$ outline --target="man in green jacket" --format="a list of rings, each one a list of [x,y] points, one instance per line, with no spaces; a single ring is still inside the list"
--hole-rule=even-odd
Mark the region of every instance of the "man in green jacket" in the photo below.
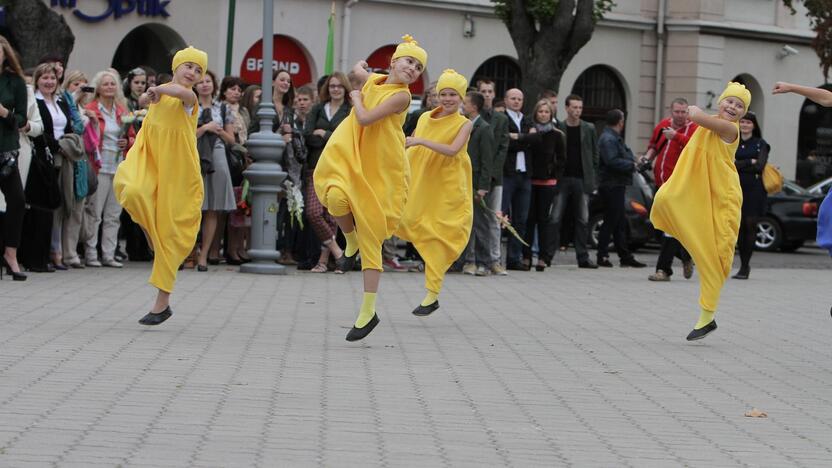
[[[493,104],[495,96],[495,84],[491,79],[483,78],[477,82],[478,91],[484,97],[484,105],[480,113],[481,118],[485,120],[490,126],[494,137],[495,149],[491,178],[492,178],[491,189],[485,198],[487,206],[495,212],[501,212],[502,202],[503,168],[509,145],[509,137],[508,118],[504,113],[493,111]],[[507,272],[501,263],[501,227],[493,215],[488,217],[491,235],[490,247],[491,251],[491,273],[496,275],[505,276]]]
[[[496,147],[491,127],[480,115],[485,101],[480,93],[472,91],[465,96],[463,106],[465,115],[473,122],[473,127],[470,135],[467,149],[472,165],[472,177],[474,196],[474,216],[473,227],[468,245],[463,255],[464,260],[463,273],[471,275],[486,276],[491,273],[494,262],[491,253],[492,231],[489,218],[495,217],[480,205],[493,188],[492,179]]]
[[[599,268],[589,258],[587,246],[589,209],[589,197],[597,188],[596,174],[599,166],[599,153],[595,128],[592,124],[581,120],[583,102],[580,96],[572,94],[565,99],[567,118],[559,123],[559,127],[566,136],[567,158],[564,174],[558,182],[559,192],[553,213],[553,226],[554,234],[552,238],[554,245],[552,251],[557,252],[559,247],[560,227],[568,202],[574,217],[575,230],[574,239],[577,260],[579,268]]]

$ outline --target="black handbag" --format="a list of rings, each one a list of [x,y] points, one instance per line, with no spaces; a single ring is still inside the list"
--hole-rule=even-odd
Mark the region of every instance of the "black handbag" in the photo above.
[[[58,173],[54,166],[54,159],[45,137],[41,135],[44,141],[43,149],[39,151],[36,145],[33,149],[33,153],[25,189],[25,195],[27,204],[32,207],[43,210],[54,210],[60,207],[62,198],[60,188],[58,182]]]
[[[197,149],[200,160],[200,167],[202,175],[207,175],[215,172],[213,165],[213,149],[217,136],[208,132],[206,132],[197,139]],[[211,111],[210,107],[202,110],[202,113],[198,121],[198,126],[204,125],[212,120]]]
[[[235,143],[231,144],[225,143],[225,148],[226,158],[233,186],[240,186],[242,183],[247,153],[247,149],[242,145]],[[227,107],[224,102],[221,106],[221,117],[224,127],[226,124],[226,119]]]
[[[0,180],[3,180],[7,177],[11,175],[14,171],[18,164],[18,154],[19,154],[17,150],[10,151],[0,152]]]

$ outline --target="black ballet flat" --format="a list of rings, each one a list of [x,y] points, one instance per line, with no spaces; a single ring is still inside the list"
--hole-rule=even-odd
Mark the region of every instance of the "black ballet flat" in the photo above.
[[[427,316],[431,314],[439,308],[439,304],[438,300],[433,303],[426,306],[420,305],[415,308],[412,312],[413,315],[420,316]]]
[[[137,322],[144,325],[152,326],[161,324],[172,316],[172,311],[169,306],[161,312],[156,314],[152,313],[148,313]]]
[[[202,272],[207,272],[208,270],[208,269],[207,265],[199,265],[198,263],[197,267],[197,271]]]
[[[705,338],[709,334],[717,329],[717,325],[714,319],[710,323],[699,329],[695,329],[691,331],[687,337],[687,341],[692,341],[699,340]]]
[[[346,340],[351,342],[360,340],[364,338],[378,325],[379,321],[376,313],[372,318],[364,327],[360,328],[353,327],[346,336]]]
[[[340,258],[336,259],[336,269],[341,272],[345,273],[354,270],[357,253],[349,257],[344,253]]]

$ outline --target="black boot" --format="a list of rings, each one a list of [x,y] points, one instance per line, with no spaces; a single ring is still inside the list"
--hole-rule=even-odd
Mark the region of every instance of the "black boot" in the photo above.
[[[739,279],[744,280],[749,278],[750,271],[750,267],[747,265],[742,265],[738,272],[732,277],[735,279]]]

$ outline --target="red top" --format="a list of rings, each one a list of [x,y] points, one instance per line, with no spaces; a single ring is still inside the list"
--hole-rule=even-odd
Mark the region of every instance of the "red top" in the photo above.
[[[652,149],[656,152],[656,156],[654,164],[654,176],[657,188],[666,182],[672,173],[683,149],[698,127],[695,123],[689,121],[682,127],[676,130],[676,135],[672,140],[668,141],[664,135],[663,130],[668,127],[672,127],[672,118],[668,117],[661,121],[655,128],[652,135],[648,149]]]

